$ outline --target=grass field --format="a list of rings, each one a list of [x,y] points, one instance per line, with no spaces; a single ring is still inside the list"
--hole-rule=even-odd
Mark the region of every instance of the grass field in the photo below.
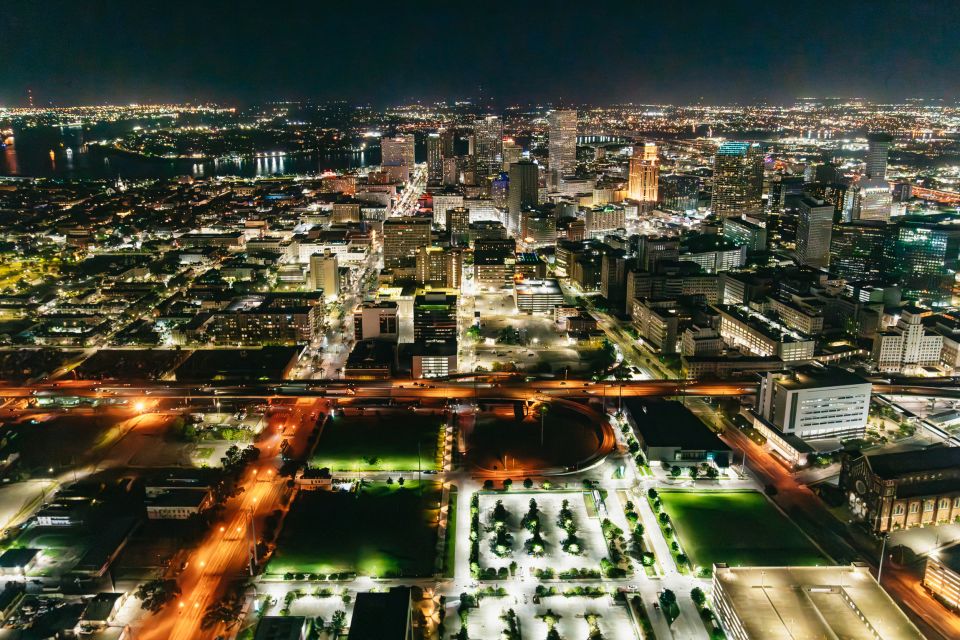
[[[445,540],[443,567],[444,576],[451,578],[454,577],[456,551],[457,507],[458,489],[454,485],[450,490],[448,508],[447,524]]]
[[[326,574],[348,572],[377,577],[396,576],[427,576],[433,573],[436,548],[438,505],[440,497],[440,483],[424,483],[422,496],[416,482],[409,482],[402,487],[380,483],[364,488],[360,494],[322,491],[300,493],[285,521],[275,554],[267,570],[272,574],[298,573]]]
[[[724,562],[732,566],[802,566],[830,564],[796,526],[771,505],[763,495],[754,491],[660,491],[660,496],[665,510],[669,515],[682,545],[694,565],[708,569],[716,562]]]
[[[439,414],[419,414],[408,411],[390,410],[374,415],[336,417],[325,425],[311,463],[314,468],[327,467],[334,471],[369,471],[373,470],[394,471],[416,471],[419,465],[424,470],[438,470],[437,451],[439,430],[443,420]]]

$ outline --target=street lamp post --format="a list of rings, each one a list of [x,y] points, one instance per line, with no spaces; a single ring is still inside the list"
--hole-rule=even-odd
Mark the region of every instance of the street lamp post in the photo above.
[[[889,534],[884,534],[882,543],[877,579],[877,583],[881,584],[882,571],[885,555],[885,550],[887,541],[889,537]]]

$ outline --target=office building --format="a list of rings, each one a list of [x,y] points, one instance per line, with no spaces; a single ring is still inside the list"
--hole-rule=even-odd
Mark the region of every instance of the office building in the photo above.
[[[423,246],[416,249],[416,281],[418,285],[458,289],[462,281],[462,272],[463,250],[459,248],[451,247]]]
[[[660,207],[666,211],[675,212],[684,212],[696,210],[699,205],[700,177],[694,175],[678,174],[659,174],[659,196],[661,200]]]
[[[414,300],[414,341],[422,345],[437,343],[441,344],[450,342],[455,344],[457,339],[457,295],[455,290],[426,290],[418,292]]]
[[[478,176],[489,176],[499,173],[502,166],[503,144],[503,128],[502,119],[497,116],[488,116],[474,122],[474,157]]]
[[[472,247],[479,240],[506,240],[508,236],[507,230],[502,223],[498,221],[485,220],[483,221],[471,222],[468,229],[469,243]]]
[[[754,215],[762,213],[763,157],[759,146],[745,142],[726,142],[721,144],[715,156],[711,205],[712,212],[721,218],[733,215]]]
[[[515,234],[520,232],[521,213],[524,209],[537,207],[539,195],[539,166],[531,160],[523,160],[511,165],[509,169],[508,216],[506,227]]]
[[[346,640],[413,640],[414,636],[412,593],[410,587],[391,587],[387,592],[361,592],[357,594],[349,631]]]
[[[714,609],[726,636],[732,640],[819,640],[827,638],[843,638],[847,640],[920,640],[925,638],[872,576],[870,567],[862,564],[830,567],[735,567],[719,564],[713,567],[713,597]]]
[[[521,211],[521,221],[520,240],[527,252],[542,247],[553,247],[556,243],[557,238],[556,217],[552,211],[528,208]]]
[[[522,157],[522,147],[512,138],[506,138],[503,143],[502,171],[507,172],[509,171],[509,166],[512,164],[520,161]]]
[[[851,219],[864,220],[890,221],[892,206],[892,194],[889,183],[884,178],[864,178],[856,185],[855,196],[855,203],[851,215]]]
[[[675,262],[679,260],[680,238],[673,236],[642,236],[638,239],[637,254],[637,264],[640,270],[653,273],[657,271],[657,265],[661,262]]]
[[[632,303],[632,309],[631,313],[633,326],[641,338],[656,352],[664,354],[672,354],[677,353],[681,314],[679,305],[676,300],[653,300],[646,298],[633,298]]]
[[[331,220],[331,224],[337,224],[360,223],[362,218],[361,215],[361,209],[362,203],[351,201],[345,201],[341,202],[336,202],[332,205]]]
[[[477,285],[483,289],[492,290],[498,290],[512,285],[515,273],[516,253],[516,243],[512,238],[496,239],[478,239],[474,243],[474,278]]]
[[[940,360],[944,337],[937,333],[927,332],[923,322],[924,318],[930,316],[933,312],[915,307],[906,307],[901,311],[901,315],[894,327],[878,333],[874,337],[871,359],[879,371],[897,372],[915,370],[920,367],[935,366]]]
[[[451,189],[446,189],[439,192],[432,193],[433,223],[439,225],[446,225],[446,215],[449,210],[460,207],[464,207],[464,197],[462,193]]]
[[[889,150],[892,144],[892,136],[882,133],[876,133],[868,135],[868,149],[865,164],[865,175],[870,178],[885,180],[887,176],[887,167]]]
[[[739,246],[745,246],[749,253],[766,251],[768,240],[766,223],[760,220],[746,216],[731,216],[723,219],[722,226],[724,238]]]
[[[385,137],[381,139],[382,159],[382,166],[387,167],[395,166],[406,167],[408,170],[413,168],[415,164],[415,141],[413,135],[399,135],[395,137]]]
[[[797,260],[801,265],[819,269],[823,269],[829,266],[830,256],[831,237],[833,225],[834,207],[822,200],[818,200],[805,195],[800,201],[798,217],[796,246]]]
[[[426,139],[427,175],[428,185],[435,186],[442,184],[443,180],[443,152],[442,147],[443,141],[439,133],[429,133]]]
[[[628,167],[628,194],[631,199],[647,203],[656,203],[658,199],[659,171],[659,162],[657,145],[653,143],[646,143],[635,146]]]
[[[692,325],[684,330],[681,337],[681,355],[689,357],[719,356],[723,352],[724,346],[722,338],[717,330],[712,327]]]
[[[586,238],[602,239],[605,235],[613,234],[618,230],[626,228],[626,218],[624,206],[609,204],[601,206],[595,206],[586,210],[584,217]]]
[[[806,366],[789,372],[769,372],[761,380],[757,410],[759,417],[782,434],[808,440],[832,438],[859,438],[865,433],[873,384],[860,377],[843,369]]]
[[[814,355],[815,342],[813,338],[790,330],[772,322],[767,318],[757,313],[726,305],[711,305],[720,317],[719,331],[727,345],[739,348],[749,354],[764,357],[776,356],[787,362],[795,362],[811,360]]]
[[[892,453],[865,454],[860,452],[847,455],[842,460],[839,487],[847,497],[853,518],[866,524],[873,533],[881,535],[894,530],[924,526],[933,526],[953,522],[960,516],[960,447],[942,447]]]
[[[427,217],[409,216],[405,217],[388,218],[383,224],[383,251],[384,267],[389,268],[395,268],[399,266],[407,259],[414,257],[417,248],[431,244],[431,219]]]
[[[956,275],[960,270],[960,221],[951,215],[909,217],[898,222],[888,247],[888,256],[885,262],[887,276],[902,287],[904,296],[939,305],[951,304],[956,288]]]
[[[452,246],[464,247],[468,246],[470,238],[470,209],[461,206],[452,208],[448,208],[445,213],[445,218],[443,223],[449,237],[449,241]]]
[[[314,290],[321,290],[327,300],[336,299],[340,294],[341,286],[339,268],[337,256],[328,250],[323,253],[310,256],[309,265],[309,279],[310,287]]]
[[[576,153],[577,131],[577,110],[554,110],[548,116],[548,165],[550,173],[550,189],[559,190],[563,177],[576,174],[577,163]]]
[[[380,302],[364,302],[355,309],[353,314],[354,334],[354,339],[358,341],[367,340],[383,340],[397,342],[399,335],[398,304],[393,301],[382,301]]]
[[[839,278],[850,281],[872,281],[881,279],[884,274],[883,262],[888,243],[895,228],[882,221],[855,221],[834,225],[831,235],[830,254],[830,271]]]

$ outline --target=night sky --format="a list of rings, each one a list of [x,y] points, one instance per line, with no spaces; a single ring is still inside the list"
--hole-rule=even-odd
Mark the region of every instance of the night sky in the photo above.
[[[269,99],[339,99],[383,105],[415,100],[475,98],[479,87],[498,104],[549,102],[576,103],[726,101],[790,101],[799,96],[837,96],[896,101],[911,97],[960,99],[960,2],[916,0],[757,2],[751,0],[583,2],[509,0],[502,2],[384,2],[377,0],[218,2],[211,1],[7,0],[0,7],[0,105],[25,105],[27,87],[32,88],[36,103],[60,105],[161,100],[216,100],[232,103]]]

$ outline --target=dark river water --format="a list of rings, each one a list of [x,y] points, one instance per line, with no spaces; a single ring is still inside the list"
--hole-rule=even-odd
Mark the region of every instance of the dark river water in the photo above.
[[[175,160],[148,158],[116,152],[98,145],[86,146],[87,141],[114,138],[129,130],[134,123],[126,122],[121,125],[108,124],[79,127],[51,127],[14,130],[14,143],[0,147],[0,176],[83,178],[162,178],[186,175],[197,177],[230,176],[250,177],[285,174],[315,174],[330,170],[338,170],[379,164],[381,157],[379,147],[363,153],[318,154],[307,156],[285,156],[253,157],[236,160],[213,161]]]

